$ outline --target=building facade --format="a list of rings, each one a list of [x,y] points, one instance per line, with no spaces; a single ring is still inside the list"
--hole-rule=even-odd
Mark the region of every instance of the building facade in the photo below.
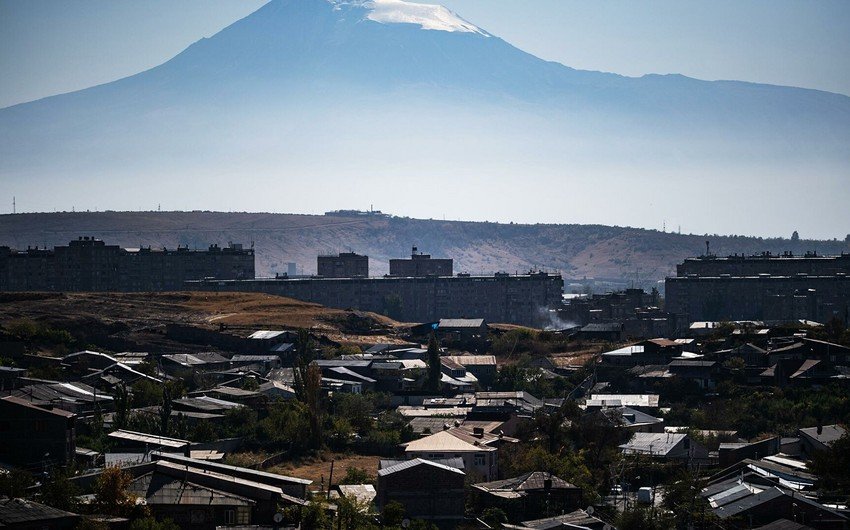
[[[803,257],[765,254],[760,256],[719,258],[712,256],[689,259],[677,267],[678,276],[665,279],[666,311],[676,315],[677,324],[681,327],[696,321],[741,321],[745,320],[782,321],[809,320],[824,323],[834,318],[847,322],[850,311],[850,255],[827,257],[810,254]]]
[[[186,282],[187,290],[230,292],[262,292],[320,304],[331,308],[354,309],[384,314],[399,321],[412,322],[432,322],[444,318],[482,318],[490,322],[537,326],[548,322],[548,310],[559,306],[562,297],[563,281],[561,276],[541,272],[524,275],[497,274],[493,276],[454,276],[359,278],[341,278],[267,279],[220,281],[212,280]]]
[[[428,254],[419,253],[417,247],[413,246],[410,259],[390,259],[390,276],[405,277],[451,276],[453,275],[453,259],[437,259],[433,258]]]
[[[319,277],[330,278],[346,278],[369,277],[369,257],[351,252],[331,255],[320,255],[317,259],[317,269]]]
[[[171,250],[147,248],[123,249],[115,245],[108,245],[96,238],[81,237],[68,244],[48,249],[30,248],[24,251],[0,246],[0,291],[71,291],[102,292],[106,291],[137,292],[182,290],[185,281],[207,278],[234,279],[249,279],[255,276],[254,251],[233,243],[225,247],[214,245],[203,251],[189,250],[186,246]]]

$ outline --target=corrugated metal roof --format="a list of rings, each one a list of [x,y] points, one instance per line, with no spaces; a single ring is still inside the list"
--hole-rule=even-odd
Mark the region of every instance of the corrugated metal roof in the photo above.
[[[461,365],[466,367],[471,366],[479,366],[483,365],[495,367],[497,364],[495,356],[491,355],[463,355],[459,356],[445,356]]]
[[[655,394],[592,394],[589,399],[595,401],[606,401],[608,402],[619,401],[621,405],[631,407],[638,407],[657,408],[659,405],[659,395]]]
[[[174,448],[177,449],[184,447],[190,443],[189,441],[144,433],[126,430],[118,430],[108,434],[108,438],[144,443],[149,445]]]
[[[477,319],[440,319],[438,326],[438,329],[447,328],[479,328],[484,326],[485,319],[479,318]]]
[[[265,330],[258,330],[253,333],[248,337],[249,339],[266,340],[273,339],[288,332],[285,331]]]
[[[688,436],[686,434],[676,433],[634,433],[630,441],[625,444],[619,446],[625,453],[633,453],[648,454],[662,456],[666,455]]]
[[[466,474],[462,471],[453,467],[441,464],[428,460],[420,458],[414,458],[387,468],[378,470],[378,476],[385,476],[407,470],[424,465],[429,466],[453,473],[464,475]]]

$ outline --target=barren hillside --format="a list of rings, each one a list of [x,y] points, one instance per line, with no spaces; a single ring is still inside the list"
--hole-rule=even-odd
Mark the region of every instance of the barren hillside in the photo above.
[[[318,305],[265,294],[244,293],[0,293],[0,329],[7,329],[22,321],[36,322],[52,329],[66,330],[84,344],[115,351],[124,350],[170,351],[204,349],[205,345],[188,345],[177,343],[165,336],[166,325],[172,323],[184,324],[214,330],[224,325],[228,332],[244,336],[257,329],[287,329],[306,328],[333,341],[351,344],[369,344],[377,342],[401,342],[395,335],[396,322],[380,315],[326,308]]]

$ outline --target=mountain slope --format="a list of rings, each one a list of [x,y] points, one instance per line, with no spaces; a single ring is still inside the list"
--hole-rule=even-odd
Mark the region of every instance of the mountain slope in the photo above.
[[[446,11],[418,13],[423,8],[396,0],[349,2],[322,0],[274,0],[255,13],[198,42],[163,65],[113,83],[0,110],[0,173],[13,192],[38,209],[85,207],[132,208],[162,202],[182,208],[317,211],[373,202],[396,204],[400,196],[415,199],[394,210],[427,217],[435,209],[454,217],[515,219],[562,220],[658,226],[662,219],[718,231],[738,231],[744,221],[748,231],[828,233],[829,227],[849,224],[847,180],[850,163],[850,98],[818,91],[735,82],[705,82],[678,76],[628,77],[573,69],[537,59]],[[748,211],[755,197],[773,206],[753,216]],[[817,210],[798,208],[800,200],[821,205]],[[804,177],[810,185],[794,190]]]

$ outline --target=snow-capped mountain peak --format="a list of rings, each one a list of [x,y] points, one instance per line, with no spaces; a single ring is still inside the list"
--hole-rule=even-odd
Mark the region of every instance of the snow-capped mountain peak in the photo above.
[[[426,30],[467,33],[475,33],[486,37],[490,36],[487,32],[463,19],[450,10],[440,5],[415,3],[402,0],[329,0],[338,8],[345,6],[353,6],[365,8],[368,12],[365,18],[372,21],[384,24],[415,24]]]

